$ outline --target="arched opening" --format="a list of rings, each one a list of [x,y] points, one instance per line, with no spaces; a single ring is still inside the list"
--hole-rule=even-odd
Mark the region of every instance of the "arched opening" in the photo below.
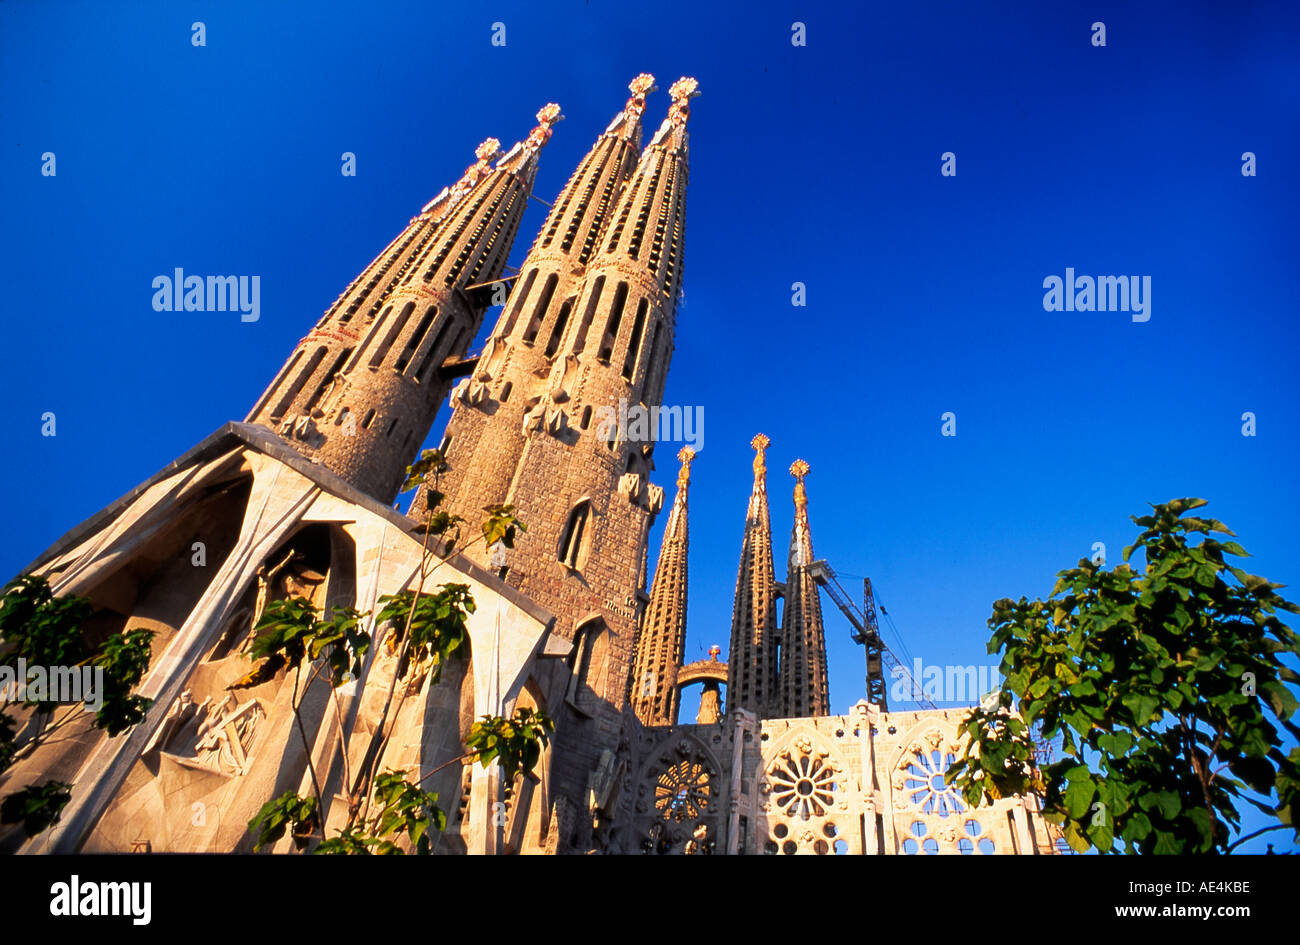
[[[574,645],[568,661],[570,676],[566,699],[572,707],[584,714],[591,715],[600,703],[605,700],[611,639],[612,635],[603,618],[597,616],[584,621],[575,632]]]
[[[591,502],[584,499],[575,505],[571,511],[562,534],[558,551],[558,560],[571,569],[579,570],[585,561],[589,521],[591,514]]]

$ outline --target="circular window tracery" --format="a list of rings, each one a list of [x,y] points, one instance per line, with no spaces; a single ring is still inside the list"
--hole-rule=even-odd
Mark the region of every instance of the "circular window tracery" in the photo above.
[[[834,802],[834,793],[837,788],[834,770],[821,758],[804,753],[797,754],[791,753],[784,758],[783,763],[770,772],[771,794],[774,803],[787,816],[807,820],[813,816],[821,817],[827,813]]]
[[[966,808],[953,787],[944,783],[944,774],[955,761],[955,755],[951,753],[944,755],[938,749],[928,752],[917,752],[912,762],[907,765],[904,788],[912,805],[919,806],[923,812],[946,817],[964,812]]]
[[[660,775],[655,787],[655,807],[663,818],[679,822],[696,819],[707,810],[714,793],[709,773],[700,763],[687,760],[682,760],[670,766]]]

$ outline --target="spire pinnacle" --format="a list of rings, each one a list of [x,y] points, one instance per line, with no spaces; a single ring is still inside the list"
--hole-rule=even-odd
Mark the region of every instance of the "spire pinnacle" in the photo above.
[[[657,90],[654,76],[649,73],[641,73],[629,83],[628,88],[631,94],[624,108],[624,114],[629,121],[635,121],[639,119],[644,110],[646,96]]]
[[[672,105],[669,112],[669,119],[675,124],[685,124],[689,116],[689,100],[699,95],[698,82],[694,77],[682,77],[670,87],[669,92],[672,99]]]
[[[677,457],[682,466],[678,476],[677,481],[679,488],[683,488],[689,483],[690,473],[690,464],[696,454],[694,449],[689,446],[685,446],[678,452]]]
[[[764,433],[757,433],[749,443],[756,453],[753,461],[754,481],[748,505],[734,600],[730,652],[728,659],[728,705],[747,709],[765,718],[774,697],[777,683],[777,638],[779,630],[776,617],[774,568],[771,541],[771,527],[765,481],[766,471],[765,452],[771,441]]]
[[[794,492],[794,499],[796,506],[806,507],[807,501],[804,479],[811,469],[803,459],[796,459],[789,469],[790,473],[796,480]]]
[[[489,137],[479,144],[475,150],[476,163],[469,166],[455,184],[445,189],[422,208],[421,214],[428,216],[437,215],[450,209],[466,194],[492,172],[492,162],[500,155],[500,142],[497,138]]]
[[[548,142],[552,132],[552,126],[563,119],[560,106],[555,103],[548,103],[535,114],[537,124],[523,141],[516,143],[498,162],[497,169],[518,172],[529,166],[535,166],[534,162],[540,149]]]
[[[640,148],[641,120],[645,107],[646,96],[657,90],[654,76],[648,73],[641,73],[628,84],[630,95],[622,111],[616,115],[607,128],[605,134],[615,136],[630,142]]]
[[[757,452],[753,464],[754,475],[756,481],[762,479],[766,475],[765,452],[771,441],[765,434],[759,433],[750,442],[751,447]]]
[[[563,119],[560,106],[555,103],[548,103],[536,113],[537,126],[531,131],[526,140],[525,147],[535,151],[540,149],[550,138],[552,131],[552,126]]]
[[[781,717],[797,718],[829,715],[825,642],[818,587],[808,568],[814,560],[809,521],[805,479],[810,470],[809,463],[797,458],[788,470],[796,481],[794,489],[795,518],[790,541],[779,673],[780,683],[774,702],[774,711]]]
[[[680,700],[677,678],[683,659],[686,631],[688,526],[687,517],[689,467],[696,451],[685,445],[677,454],[682,467],[678,477],[678,489],[663,536],[658,563],[635,643],[631,678],[631,704],[638,717],[647,725],[671,725],[676,723]]]
[[[687,141],[686,125],[690,114],[689,100],[700,94],[698,88],[698,81],[691,77],[683,77],[673,83],[669,90],[672,101],[667,117],[653,138],[652,145],[669,145],[670,149],[685,152]]]

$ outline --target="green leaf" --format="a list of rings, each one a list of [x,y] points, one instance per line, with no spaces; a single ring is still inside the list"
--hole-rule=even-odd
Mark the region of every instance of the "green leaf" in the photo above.
[[[0,824],[21,823],[26,836],[30,838],[59,822],[62,811],[71,798],[71,784],[55,781],[49,781],[39,786],[32,785],[6,797],[0,805]]]
[[[1066,809],[1072,819],[1081,820],[1087,815],[1096,796],[1096,789],[1090,780],[1076,780],[1070,782],[1064,794]]]

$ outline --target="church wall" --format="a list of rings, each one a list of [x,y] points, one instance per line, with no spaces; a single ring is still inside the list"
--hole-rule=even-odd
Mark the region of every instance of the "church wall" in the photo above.
[[[420,563],[420,544],[406,519],[353,491],[264,432],[233,424],[213,439],[248,437],[238,467],[250,470],[252,489],[238,538],[224,560],[208,562],[215,573],[152,664],[137,692],[156,700],[145,722],[112,740],[94,730],[64,758],[31,758],[5,773],[5,784],[23,783],[63,766],[74,793],[61,823],[23,846],[28,851],[144,849],[226,851],[249,849],[246,822],[263,803],[285,790],[312,793],[304,746],[292,716],[293,675],[287,671],[251,690],[227,691],[229,685],[253,667],[246,653],[256,613],[267,599],[304,595],[317,604],[377,611],[379,597],[409,585]],[[418,765],[421,775],[453,751],[476,714],[499,711],[516,698],[538,659],[551,617],[485,573],[459,558],[440,564],[425,584],[430,589],[452,580],[469,585],[478,608],[467,620],[472,651],[488,657],[450,666],[438,687],[417,676],[399,712],[397,730],[381,762]],[[393,669],[372,655],[358,680],[339,689],[337,706],[325,680],[299,681],[300,714],[327,802],[347,793],[337,760],[341,731],[351,763],[361,761]],[[85,534],[39,559],[37,570],[56,562],[62,572],[109,580],[112,574],[95,559],[119,554],[111,540],[118,518],[140,521],[158,495],[147,487],[110,517],[92,521]],[[467,813],[475,828],[468,847],[486,853],[495,843],[490,814],[503,795],[492,774],[477,766],[471,774],[477,805]],[[301,567],[274,571],[294,547],[303,553]],[[7,849],[22,841],[11,828],[0,839]],[[385,652],[382,629],[374,634],[373,654]],[[159,478],[166,493],[179,473]],[[455,773],[445,798],[456,804]],[[166,513],[160,511],[159,534],[166,533]],[[158,561],[158,574],[166,574],[169,562]],[[172,507],[172,515],[183,516],[184,505]]]
[[[598,832],[593,847],[600,852],[661,854],[720,853],[792,855],[999,854],[1044,854],[1053,852],[1051,835],[1034,798],[1008,798],[973,811],[942,779],[943,772],[963,751],[960,724],[966,709],[884,713],[862,701],[848,715],[757,721],[749,712],[731,712],[714,725],[645,727],[628,712],[624,738],[623,796],[617,821]]]

